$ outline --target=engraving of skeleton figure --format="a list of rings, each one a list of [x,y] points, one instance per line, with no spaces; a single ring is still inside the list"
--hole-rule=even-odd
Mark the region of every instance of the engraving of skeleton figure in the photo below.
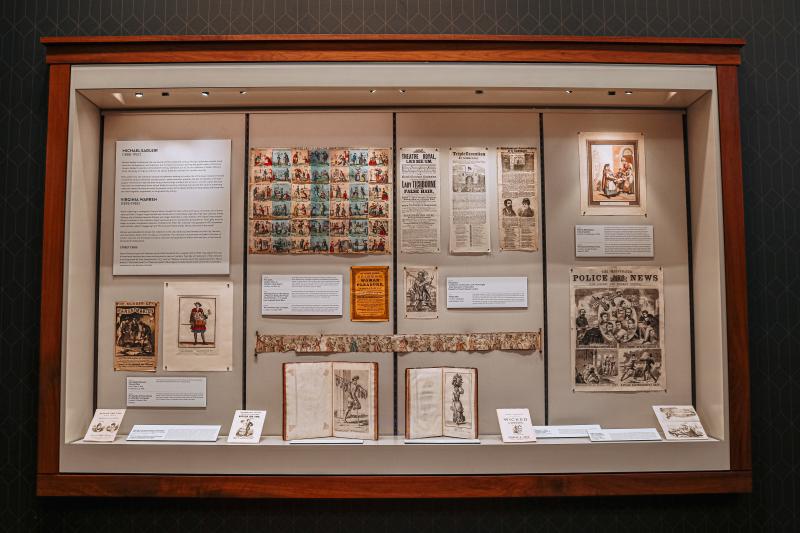
[[[454,424],[459,425],[464,424],[466,420],[464,413],[464,408],[460,398],[464,393],[462,375],[457,373],[452,377],[452,401],[451,405],[452,419]]]

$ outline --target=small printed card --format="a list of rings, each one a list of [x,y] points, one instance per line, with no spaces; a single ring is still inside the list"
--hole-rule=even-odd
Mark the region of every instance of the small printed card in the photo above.
[[[98,442],[113,442],[120,428],[126,409],[97,409],[84,437],[83,441]]]
[[[260,440],[264,423],[265,423],[266,411],[241,410],[237,410],[234,415],[230,430],[228,434],[227,443],[258,444]]]
[[[497,409],[497,414],[503,442],[510,443],[535,442],[536,437],[528,408],[523,409]]]
[[[708,440],[708,437],[693,406],[689,405],[661,405],[652,407],[666,439],[669,440]]]
[[[655,428],[636,428],[632,429],[616,429],[594,430],[589,430],[588,433],[591,442],[614,442],[637,441],[660,441],[662,440],[658,432]]]

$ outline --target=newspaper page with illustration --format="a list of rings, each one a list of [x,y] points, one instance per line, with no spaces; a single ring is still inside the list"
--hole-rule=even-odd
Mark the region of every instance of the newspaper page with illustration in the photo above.
[[[664,343],[665,319],[663,299],[663,271],[661,267],[643,266],[606,266],[602,267],[575,267],[570,270],[570,293],[573,391],[651,391],[666,390],[666,355]]]
[[[400,245],[402,253],[440,253],[440,199],[439,154],[436,148],[403,148],[400,153],[399,174],[400,187],[399,191],[400,201]]]
[[[451,192],[450,249],[451,253],[487,253],[491,251],[490,238],[490,226],[488,218],[488,199],[486,185],[486,173],[488,158],[488,148],[450,148],[449,169]]]
[[[500,249],[506,251],[536,251],[538,247],[538,208],[536,176],[536,148],[498,148],[498,186]]]

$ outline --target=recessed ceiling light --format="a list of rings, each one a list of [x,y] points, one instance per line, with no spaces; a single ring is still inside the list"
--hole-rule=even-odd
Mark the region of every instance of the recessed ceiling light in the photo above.
[[[614,96],[616,95],[616,91],[608,91],[608,95],[610,96]]]
[[[201,94],[202,96],[207,97],[209,96],[209,92],[207,91],[202,91]]]
[[[403,94],[407,91],[404,89],[398,89],[398,90],[400,94]]]
[[[135,95],[136,98],[142,98],[144,96],[142,92],[136,92]]]
[[[241,95],[245,95],[247,94],[247,90],[240,90],[239,93]]]
[[[573,92],[573,90],[565,90],[565,93],[570,94],[574,93]]]
[[[369,92],[371,94],[375,94],[377,91],[377,89],[370,89]]]
[[[625,92],[626,95],[630,95],[633,94],[633,91],[627,90]]]
[[[480,95],[484,93],[485,92],[481,89],[477,89],[474,91],[476,95]]]
[[[170,93],[165,91],[166,92],[162,92],[161,95],[162,96],[166,97],[170,96]]]

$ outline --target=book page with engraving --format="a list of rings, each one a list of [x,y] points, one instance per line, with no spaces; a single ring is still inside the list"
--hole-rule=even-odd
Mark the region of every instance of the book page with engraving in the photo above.
[[[408,370],[409,374],[408,385],[409,407],[407,415],[409,419],[407,438],[412,439],[442,436],[443,421],[442,404],[442,368],[413,368]]]
[[[285,439],[290,440],[308,438],[320,438],[333,436],[332,419],[332,398],[333,376],[332,365],[329,361],[318,363],[290,363],[285,366],[285,398],[286,406]]]
[[[448,437],[465,438],[477,438],[476,409],[476,376],[474,368],[443,368],[443,374],[442,401],[444,426],[443,435]]]
[[[377,439],[377,425],[376,400],[378,392],[377,386],[376,365],[371,362],[362,363],[356,362],[333,362],[333,435],[337,437],[363,439]]]

